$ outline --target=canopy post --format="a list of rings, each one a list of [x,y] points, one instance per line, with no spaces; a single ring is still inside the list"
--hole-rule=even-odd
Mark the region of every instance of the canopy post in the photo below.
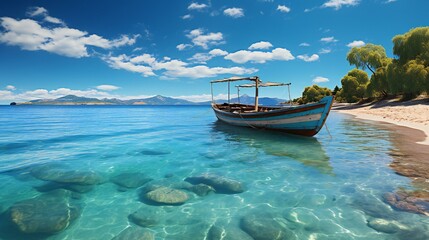
[[[214,103],[213,89],[213,83],[211,83],[211,95],[212,103]]]
[[[258,92],[259,82],[259,78],[256,78],[255,83],[255,111],[258,112]]]
[[[228,104],[230,104],[230,82],[228,82]]]
[[[290,106],[292,106],[292,103],[290,93],[290,83],[287,85],[288,87],[289,100]]]
[[[238,100],[238,104],[240,104],[240,88],[241,87],[237,86],[237,90]]]

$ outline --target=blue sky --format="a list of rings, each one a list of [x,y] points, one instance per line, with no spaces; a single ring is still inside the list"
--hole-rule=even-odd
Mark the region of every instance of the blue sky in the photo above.
[[[69,94],[90,97],[113,97],[127,99],[160,95],[183,98],[193,101],[210,100],[210,80],[234,76],[258,76],[264,81],[292,82],[292,98],[299,97],[305,87],[316,83],[322,86],[332,88],[339,84],[342,77],[352,68],[345,59],[350,47],[370,43],[383,45],[388,55],[393,58],[391,40],[395,35],[405,33],[412,28],[429,25],[427,14],[429,1],[425,0],[222,0],[175,1],[167,0],[149,1],[55,0],[33,1],[35,0],[0,1],[0,104],[43,98],[54,98]],[[265,88],[260,91],[262,96],[287,98],[287,91],[283,88]],[[224,97],[226,85],[215,88],[215,94]]]

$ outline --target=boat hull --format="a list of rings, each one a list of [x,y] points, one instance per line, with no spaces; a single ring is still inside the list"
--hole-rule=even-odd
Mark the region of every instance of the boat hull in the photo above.
[[[328,117],[333,101],[333,96],[323,97],[319,102],[290,108],[280,108],[264,112],[244,112],[242,113],[237,111],[233,112],[221,110],[216,107],[216,105],[212,105],[215,114],[218,119],[229,124],[239,126],[256,128],[269,129],[294,134],[306,136],[313,136],[319,132]]]

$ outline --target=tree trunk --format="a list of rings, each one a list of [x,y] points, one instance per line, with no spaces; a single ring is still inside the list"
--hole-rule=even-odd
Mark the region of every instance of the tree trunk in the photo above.
[[[367,68],[375,75],[375,73],[371,68],[368,63],[367,65],[366,63]]]

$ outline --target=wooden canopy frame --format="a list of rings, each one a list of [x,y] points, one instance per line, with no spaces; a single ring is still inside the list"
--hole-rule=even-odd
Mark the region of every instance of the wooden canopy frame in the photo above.
[[[287,83],[269,82],[263,83],[258,76],[254,76],[252,77],[234,77],[216,80],[211,81],[211,87],[212,103],[214,103],[213,88],[213,83],[220,83],[227,82],[228,84],[228,104],[230,104],[230,82],[241,81],[246,81],[244,80],[255,82],[251,84],[249,84],[237,85],[237,86],[238,96],[239,98],[239,89],[242,88],[255,88],[255,109],[256,113],[258,111],[259,93],[259,87],[265,87],[284,86],[288,86],[289,96],[290,99],[290,87],[291,83]]]

